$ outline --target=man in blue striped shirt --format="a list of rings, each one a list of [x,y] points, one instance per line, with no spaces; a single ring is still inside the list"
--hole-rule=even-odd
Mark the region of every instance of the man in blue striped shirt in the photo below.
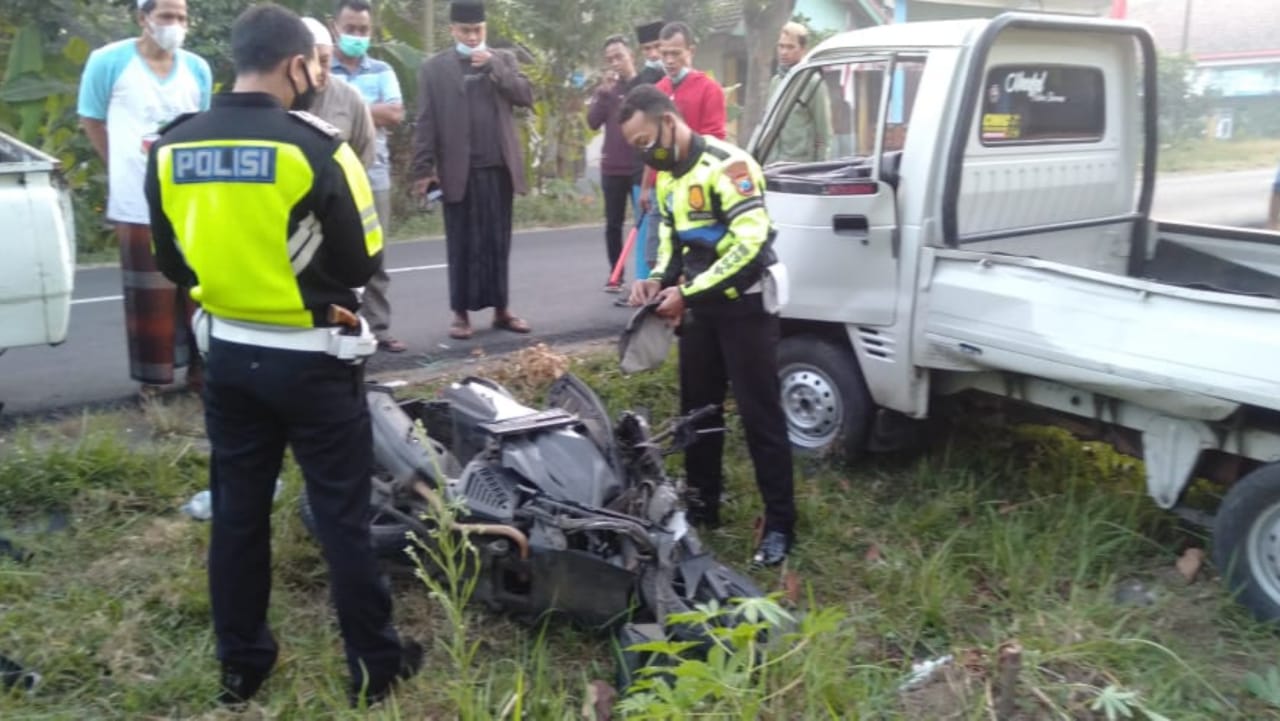
[[[388,129],[398,126],[404,119],[402,91],[394,70],[388,63],[368,57],[368,52],[373,31],[372,5],[366,0],[339,0],[334,21],[334,29],[337,40],[331,71],[358,89],[369,106],[377,132],[374,163],[368,169],[369,182],[374,194],[380,223],[386,235],[391,225],[391,193],[390,162],[387,139]],[[364,291],[362,312],[378,340],[379,349],[397,353],[406,351],[405,344],[390,334],[391,312],[388,294],[390,280],[384,268],[370,280]]]

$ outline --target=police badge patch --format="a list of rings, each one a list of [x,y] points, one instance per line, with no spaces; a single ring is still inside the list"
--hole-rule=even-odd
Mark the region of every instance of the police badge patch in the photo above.
[[[726,172],[729,176],[739,194],[745,197],[749,197],[756,194],[756,187],[751,176],[750,168],[746,162],[738,161],[733,163],[726,168]]]
[[[699,211],[705,209],[705,195],[701,186],[695,185],[690,188],[688,196],[688,200],[690,208],[695,211]]]

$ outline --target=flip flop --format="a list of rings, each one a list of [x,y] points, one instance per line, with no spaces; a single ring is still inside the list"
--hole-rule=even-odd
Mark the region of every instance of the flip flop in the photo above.
[[[454,339],[461,340],[466,340],[472,338],[473,331],[469,323],[461,322],[455,320],[450,327],[449,336]]]
[[[393,353],[401,353],[407,351],[407,345],[403,342],[394,338],[384,338],[377,341],[378,349]]]
[[[511,332],[524,334],[530,332],[531,328],[527,322],[520,318],[515,316],[507,316],[502,318],[495,318],[493,322],[493,328],[497,329],[506,330]]]

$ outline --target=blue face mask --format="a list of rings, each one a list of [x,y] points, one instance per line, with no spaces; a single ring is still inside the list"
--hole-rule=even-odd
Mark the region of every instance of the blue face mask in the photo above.
[[[338,49],[346,56],[352,58],[362,58],[367,52],[370,45],[370,38],[343,34],[339,36]]]
[[[473,48],[461,42],[456,42],[456,51],[464,57],[470,57],[474,52],[478,51],[487,50],[487,43],[481,43],[477,46]]]
[[[660,59],[654,60],[646,60],[645,67],[656,70],[663,70],[663,65]]]
[[[679,83],[683,81],[688,74],[690,69],[686,66],[679,71],[676,76],[672,78],[672,83]]]

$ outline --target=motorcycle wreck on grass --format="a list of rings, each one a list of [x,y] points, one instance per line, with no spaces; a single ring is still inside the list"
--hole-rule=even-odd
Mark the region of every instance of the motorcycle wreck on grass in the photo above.
[[[457,513],[453,529],[466,534],[477,553],[473,601],[531,623],[553,614],[583,627],[612,631],[616,637],[619,689],[628,687],[639,667],[663,660],[629,649],[636,644],[663,640],[690,641],[705,653],[713,643],[706,630],[668,622],[668,618],[712,601],[724,607],[734,600],[767,595],[747,577],[715,560],[686,519],[683,484],[666,475],[662,458],[685,449],[698,437],[697,425],[717,410],[713,405],[673,420],[655,434],[642,415],[625,410],[614,425],[597,395],[577,377],[566,373],[552,385],[544,411],[523,406],[501,384],[474,376],[447,388],[440,399],[397,401],[389,388],[371,384],[366,389],[372,420],[376,467],[373,479],[371,535],[375,552],[386,561],[410,563],[408,532],[425,542],[433,536],[429,511]],[[303,521],[314,537],[315,527],[305,492],[301,498]]]

